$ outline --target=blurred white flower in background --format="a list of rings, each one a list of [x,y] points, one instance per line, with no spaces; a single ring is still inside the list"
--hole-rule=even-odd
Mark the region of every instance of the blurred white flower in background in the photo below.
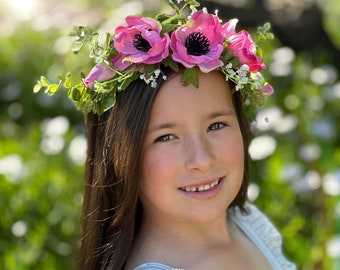
[[[27,170],[21,156],[17,154],[10,154],[0,159],[0,174],[5,175],[8,180],[13,183],[17,183],[21,181],[25,174]]]
[[[326,194],[333,196],[339,196],[340,194],[340,169],[337,170],[329,173],[327,173],[323,178],[323,190],[324,190]]]
[[[249,149],[249,153],[252,160],[262,160],[266,158],[272,154],[275,151],[277,144],[276,140],[271,136],[265,135],[261,136],[259,136],[254,138],[251,142]]]
[[[83,165],[85,161],[86,157],[87,145],[87,141],[85,136],[83,135],[77,135],[71,142],[68,151],[68,155],[69,157],[75,164],[79,165]]]
[[[69,130],[70,124],[68,119],[64,116],[58,116],[51,119],[44,120],[41,125],[41,128],[43,136],[40,147],[43,152],[48,155],[55,155],[60,153],[63,149],[65,145],[65,140],[63,137],[65,133]]]

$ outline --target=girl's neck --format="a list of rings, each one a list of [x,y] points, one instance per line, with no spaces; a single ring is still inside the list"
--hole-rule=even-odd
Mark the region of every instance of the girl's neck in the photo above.
[[[199,223],[180,220],[158,219],[152,219],[145,216],[142,225],[141,230],[138,236],[138,241],[148,241],[153,242],[153,241],[165,243],[167,242],[183,247],[188,247],[188,245],[192,247],[202,247],[221,244],[226,244],[231,240],[231,236],[229,228],[226,213],[218,219],[207,223]]]
[[[135,241],[128,265],[135,267],[139,264],[152,261],[175,267],[174,262],[181,266],[191,264],[188,262],[198,262],[201,260],[206,261],[207,256],[214,258],[227,253],[226,250],[233,250],[235,245],[235,241],[234,233],[236,229],[235,225],[231,220],[229,225],[225,215],[214,222],[207,224],[192,224],[184,222],[163,222],[160,220],[156,222],[145,219],[140,232]]]

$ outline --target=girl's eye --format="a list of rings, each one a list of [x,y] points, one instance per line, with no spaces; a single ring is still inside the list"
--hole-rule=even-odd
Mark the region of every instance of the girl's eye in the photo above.
[[[156,139],[155,142],[166,142],[171,140],[175,138],[175,136],[170,134],[166,134],[166,135],[161,136]]]
[[[226,124],[219,122],[211,124],[208,128],[208,131],[212,131],[221,129],[225,127],[226,125]]]

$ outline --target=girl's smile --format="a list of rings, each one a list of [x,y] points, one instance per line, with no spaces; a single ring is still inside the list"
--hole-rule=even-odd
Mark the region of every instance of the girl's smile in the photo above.
[[[202,192],[210,190],[215,187],[220,183],[221,179],[220,177],[219,179],[211,181],[210,182],[206,184],[202,184],[194,186],[194,185],[182,187],[178,188],[180,189],[187,192]]]
[[[206,184],[196,185],[187,186],[179,188],[180,191],[185,192],[185,195],[190,197],[196,199],[204,200],[213,198],[215,196],[221,191],[224,180],[224,177],[220,178],[216,179],[218,180],[213,180],[213,181]]]

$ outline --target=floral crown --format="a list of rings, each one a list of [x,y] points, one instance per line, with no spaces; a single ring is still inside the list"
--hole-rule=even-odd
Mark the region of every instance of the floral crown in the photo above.
[[[272,94],[273,88],[266,81],[259,71],[266,67],[261,56],[261,50],[255,43],[248,32],[244,30],[237,32],[235,30],[238,19],[232,19],[223,24],[217,14],[209,14],[206,9],[200,10],[195,9],[201,4],[194,0],[177,0],[178,4],[183,2],[181,7],[170,0],[169,3],[175,11],[174,15],[161,14],[153,18],[134,16],[127,16],[126,21],[127,25],[116,27],[114,37],[107,33],[105,45],[99,45],[98,38],[98,33],[87,27],[80,26],[74,27],[70,35],[76,37],[71,48],[76,54],[86,44],[90,45],[90,58],[94,58],[96,64],[87,76],[81,75],[81,82],[74,85],[70,73],[64,78],[58,76],[58,83],[51,83],[43,75],[34,87],[34,92],[38,92],[43,88],[47,94],[53,95],[60,88],[68,89],[68,95],[75,103],[77,107],[85,112],[93,112],[100,115],[114,106],[117,92],[125,90],[131,82],[140,79],[154,87],[159,76],[166,78],[162,71],[161,67],[167,67],[178,73],[181,66],[185,67],[182,77],[182,81],[184,85],[192,84],[198,88],[198,71],[207,72],[214,70],[220,70],[225,76],[226,80],[232,81],[235,85],[235,91],[241,91],[245,101],[255,107],[259,106],[268,95]],[[270,24],[266,23],[263,27],[259,27],[257,33],[258,41],[273,38],[273,34],[269,33]],[[187,16],[184,11],[188,6],[191,10],[191,15]]]

